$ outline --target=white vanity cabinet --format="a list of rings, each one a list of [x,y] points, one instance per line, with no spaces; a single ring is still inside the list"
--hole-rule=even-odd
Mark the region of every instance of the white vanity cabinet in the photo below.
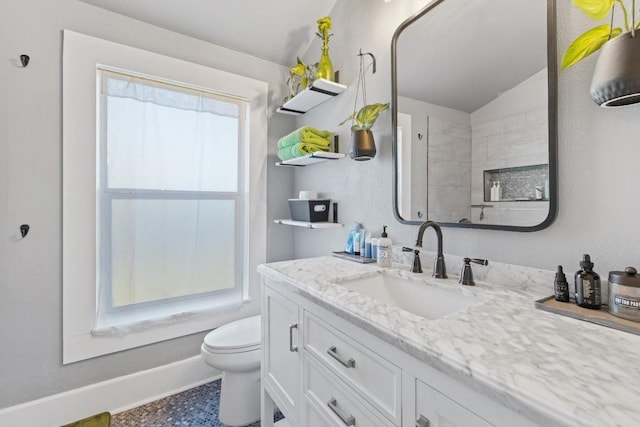
[[[374,427],[464,427],[507,426],[531,427],[535,424],[404,352],[351,322],[304,297],[289,283],[263,276],[262,306],[263,310],[262,427],[273,427],[269,416],[275,404],[282,412],[291,427],[359,426]]]

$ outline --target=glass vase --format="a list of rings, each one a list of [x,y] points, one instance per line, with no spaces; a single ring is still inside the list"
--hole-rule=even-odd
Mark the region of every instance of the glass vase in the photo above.
[[[335,81],[333,65],[329,57],[328,48],[328,43],[325,42],[322,50],[322,54],[320,60],[319,60],[315,78],[322,78],[331,81]]]

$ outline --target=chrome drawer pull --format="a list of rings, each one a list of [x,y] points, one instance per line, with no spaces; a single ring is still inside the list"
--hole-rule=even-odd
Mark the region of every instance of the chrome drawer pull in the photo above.
[[[296,352],[298,351],[298,347],[293,345],[293,329],[297,329],[299,324],[295,323],[297,324],[290,324],[289,327],[289,351],[292,352]]]
[[[422,415],[421,414],[418,420],[416,420],[416,422],[415,427],[430,427],[430,420]]]
[[[339,417],[343,423],[347,426],[355,426],[356,422],[355,417],[352,415],[345,416],[342,412],[337,406],[337,401],[333,396],[327,404],[329,408],[333,411],[335,415]]]
[[[355,360],[351,358],[345,361],[342,359],[340,357],[337,353],[336,346],[332,346],[326,351],[329,355],[340,363],[347,368],[354,368],[355,366]]]

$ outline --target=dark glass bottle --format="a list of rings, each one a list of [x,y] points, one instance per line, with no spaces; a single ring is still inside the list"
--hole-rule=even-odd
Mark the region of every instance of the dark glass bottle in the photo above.
[[[557,301],[568,302],[570,301],[569,286],[564,273],[561,265],[559,265],[557,271],[555,275],[554,286],[554,296]]]
[[[592,309],[599,309],[601,306],[601,284],[599,275],[592,270],[594,264],[592,263],[588,254],[585,254],[582,261],[579,263],[582,269],[576,272],[575,277],[575,296],[576,304],[582,307]]]

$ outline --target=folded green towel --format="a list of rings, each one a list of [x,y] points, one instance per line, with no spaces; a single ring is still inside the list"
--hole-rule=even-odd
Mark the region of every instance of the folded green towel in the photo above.
[[[281,138],[278,142],[278,149],[294,146],[295,144],[302,143],[309,143],[328,147],[331,141],[331,132],[319,130],[309,126],[305,126]]]
[[[303,156],[319,151],[323,151],[328,152],[330,147],[327,146],[308,143],[299,143],[292,146],[282,148],[278,152],[278,157],[284,161]]]

